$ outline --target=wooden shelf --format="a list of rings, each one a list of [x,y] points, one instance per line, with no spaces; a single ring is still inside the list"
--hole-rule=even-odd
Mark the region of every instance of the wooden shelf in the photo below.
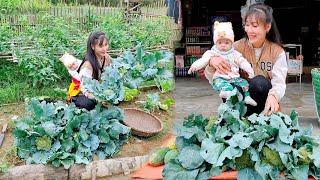
[[[212,39],[212,33],[210,29],[212,29],[211,28],[207,26],[205,27],[187,27],[186,31],[184,44],[186,51],[185,50],[184,67],[188,67],[197,60],[202,57],[204,52],[210,49],[213,44]]]
[[[186,35],[186,37],[211,37],[211,35]]]
[[[193,56],[198,57],[202,57],[202,55],[200,54],[186,54],[186,56]]]
[[[211,45],[211,42],[203,42],[199,43],[201,42],[197,43],[193,43],[189,42],[185,44],[188,45]]]
[[[201,57],[203,56],[199,54],[195,55],[192,55],[188,54],[185,56],[192,56],[197,57]]]

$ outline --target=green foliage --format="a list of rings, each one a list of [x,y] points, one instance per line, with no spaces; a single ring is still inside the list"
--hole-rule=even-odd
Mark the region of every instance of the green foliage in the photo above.
[[[95,99],[101,102],[102,102],[106,101],[113,104],[118,104],[119,102],[124,100],[125,93],[124,90],[123,80],[118,70],[119,69],[114,68],[114,66],[110,66],[105,68],[103,73],[101,75],[101,82],[98,81],[94,79],[88,78],[84,80],[83,84],[84,88],[94,95]]]
[[[170,83],[170,81],[173,81],[173,74],[168,65],[172,63],[172,53],[169,51],[157,51],[153,53],[145,52],[141,44],[138,44],[135,49],[135,54],[129,51],[125,51],[122,56],[116,58],[113,62],[113,66],[119,69],[120,74],[123,76],[124,81],[124,85],[129,88],[136,89],[142,86],[143,82],[156,81],[166,84],[166,81],[169,81],[169,85],[162,85],[168,87],[159,87],[160,91],[166,92],[173,89],[173,83]]]
[[[148,93],[146,96],[146,100],[144,101],[139,101],[140,104],[141,102],[141,106],[144,110],[149,112],[153,112],[160,109],[163,110],[167,111],[175,103],[174,99],[170,98],[165,99],[163,102],[161,102],[160,97],[158,93]]]
[[[78,164],[86,164],[92,161],[94,154],[101,159],[114,156],[120,149],[120,146],[127,141],[130,134],[130,128],[121,124],[123,117],[123,111],[116,107],[105,109],[98,105],[95,109],[89,112],[83,109],[77,109],[74,104],[68,105],[61,102],[53,103],[40,102],[34,99],[32,99],[27,107],[27,116],[20,120],[16,121],[16,127],[13,133],[15,140],[15,144],[17,148],[18,156],[23,159],[28,163],[45,164],[51,164],[56,167],[63,165],[66,169],[75,163]]]
[[[8,172],[9,166],[10,165],[6,162],[0,162],[0,173],[4,173]]]
[[[14,34],[10,28],[10,26],[11,25],[3,23],[5,24],[1,24],[0,29],[0,52],[6,52],[10,50],[11,48],[11,43],[10,43],[15,34]]]
[[[237,179],[250,180],[263,180],[259,174],[253,169],[249,168],[245,168],[245,169],[240,170],[237,175]]]
[[[189,170],[184,168],[178,160],[171,160],[173,161],[169,161],[169,163],[165,165],[164,169],[162,173],[164,179],[170,180],[183,179],[196,179],[197,176],[199,172],[199,169]]]
[[[123,13],[119,13],[112,16],[107,16],[103,19],[103,23],[101,25],[100,29],[107,33],[110,39],[110,49],[126,49],[131,48],[135,46],[140,43],[147,47],[168,44],[169,41],[172,35],[172,32],[170,28],[166,28],[170,20],[168,17],[161,17],[149,19],[139,18],[133,18],[129,24]]]
[[[179,153],[177,149],[172,149],[166,153],[164,159],[164,163],[167,164],[170,160],[175,159],[178,155]]]
[[[23,31],[17,34],[17,28],[8,24],[2,24],[0,27],[0,53],[14,53],[18,59],[18,65],[4,61],[0,69],[0,104],[22,101],[29,97],[46,95],[56,99],[65,99],[67,92],[56,89],[63,88],[67,88],[70,81],[70,76],[63,64],[57,60],[64,52],[68,52],[74,55],[79,59],[83,59],[86,48],[86,43],[89,33],[80,31],[78,27],[79,21],[75,20],[71,21],[66,21],[58,17],[51,16],[44,13],[40,21],[44,23],[36,26],[31,26],[27,20],[27,16],[21,16],[18,21],[23,27]],[[115,15],[105,16],[105,18],[97,17],[91,17],[88,23],[88,31],[92,31],[98,29],[106,31],[110,39],[110,49],[126,49],[134,47],[140,41],[147,45],[160,45],[167,44],[169,39],[167,35],[173,33],[165,26],[169,21],[168,17],[155,18],[147,20],[131,20],[138,23],[128,23],[120,13]],[[149,53],[137,48],[135,53],[125,53],[120,61],[127,59],[133,62],[139,62],[130,69],[125,69],[130,63],[118,71],[124,70],[129,72],[125,80],[126,87],[137,88],[146,82],[151,82],[153,86],[156,82],[161,92],[172,91],[174,84],[172,70],[172,53],[167,51],[161,51],[154,53]],[[167,109],[173,104],[173,100],[166,100],[160,108]],[[11,2],[20,3],[20,0],[6,0],[0,2],[1,5],[9,6]],[[158,32],[143,40],[141,34],[150,34],[156,30]],[[98,22],[98,27],[93,27],[93,21]],[[11,46],[12,42],[16,42],[16,47]],[[38,0],[30,1],[30,5],[34,2],[38,2]],[[46,6],[47,1],[41,5]],[[140,32],[134,30],[134,29],[142,30]],[[12,8],[17,7],[12,4]],[[153,20],[158,23],[152,23]]]
[[[35,56],[34,52],[27,51],[21,52],[17,51],[19,52],[17,54],[20,60],[19,63],[20,68],[24,74],[27,74],[27,78],[32,85],[33,86],[47,86],[53,82],[55,82],[59,79],[58,74],[54,71],[53,67],[54,65],[54,61],[46,56],[47,55],[44,51],[40,51],[38,52],[38,56]]]
[[[16,49],[12,49],[15,53],[18,59],[20,69],[22,70],[23,74],[27,76],[28,82],[35,86],[41,87],[46,86],[64,78],[68,78],[69,76],[66,69],[58,59],[59,55],[65,52],[73,52],[77,56],[84,54],[84,49],[78,47],[85,46],[84,34],[77,30],[76,26],[76,22],[70,23],[67,24],[64,20],[48,15],[44,15],[41,19],[45,22],[51,22],[45,26],[37,26],[32,28],[25,26],[23,33],[13,39],[18,42]],[[21,17],[21,24],[27,23],[25,17]]]
[[[200,148],[198,145],[192,144],[192,145],[184,147],[180,152],[177,158],[181,164],[183,168],[190,170],[196,169],[201,166],[204,161],[204,159],[201,155],[200,152]],[[191,157],[193,158],[190,158]]]
[[[168,98],[166,99],[162,102],[159,104],[159,108],[162,110],[166,110],[166,111],[170,109],[175,103],[175,100],[172,98]]]
[[[319,143],[315,138],[311,136],[311,129],[304,129],[299,126],[297,113],[293,111],[290,116],[280,113],[275,113],[270,116],[267,116],[254,114],[248,117],[244,117],[246,110],[242,95],[235,89],[231,97],[221,104],[218,109],[219,115],[217,119],[209,119],[205,118],[201,115],[191,115],[184,119],[182,126],[178,124],[175,126],[176,140],[176,145],[179,152],[178,158],[170,161],[166,164],[162,173],[165,179],[172,179],[182,177],[192,179],[207,179],[213,175],[218,175],[223,170],[238,169],[238,180],[259,179],[280,179],[279,173],[283,171],[286,179],[307,179],[309,174],[318,179],[320,178],[319,167],[320,169],[320,147]]]
[[[109,39],[110,49],[126,49],[130,48],[134,46],[132,39],[132,38],[128,32],[128,25],[123,14],[119,12],[120,13],[110,16],[105,16],[105,17],[102,24],[101,25],[101,29],[108,34]]]
[[[153,46],[166,44],[169,40],[173,31],[169,28],[166,28],[168,24],[168,17],[158,17],[160,18],[152,19],[147,19],[139,18],[133,19],[133,20],[129,25],[128,29],[129,35],[130,33],[133,38],[133,42],[140,42],[146,46]]]
[[[161,92],[162,93],[168,92],[173,90],[174,88],[174,81],[173,79],[169,79],[165,80],[167,79],[156,78],[155,81],[155,83],[158,88]]]
[[[165,156],[170,149],[166,147],[165,148],[161,148],[157,150],[150,156],[149,160],[149,164],[152,166],[159,166],[164,164],[164,160]]]
[[[140,92],[138,89],[132,89],[125,87],[125,94],[124,101],[131,101],[135,98],[139,96]]]
[[[22,11],[25,10],[29,12],[37,12],[41,11],[46,10],[48,9],[50,5],[49,1],[45,0],[27,0],[29,1],[21,0],[1,0],[0,3],[0,9],[2,14],[8,14],[17,13]]]
[[[44,24],[33,27],[28,24],[27,16],[21,16],[18,21],[24,27],[23,31],[18,34],[16,32],[15,27],[11,27],[7,24],[2,24],[0,28],[0,53],[12,53],[16,54],[22,74],[26,77],[27,83],[37,88],[41,88],[49,85],[68,82],[70,78],[66,69],[58,59],[63,53],[68,52],[74,55],[79,59],[83,59],[86,49],[86,43],[89,33],[85,32],[80,31],[78,27],[79,21],[75,20],[71,21],[66,21],[61,18],[52,16],[44,13],[41,20]],[[106,32],[110,40],[110,49],[125,50],[133,47],[137,45],[141,42],[146,46],[162,45],[168,43],[171,32],[168,28],[164,28],[169,21],[168,17],[163,17],[147,20],[142,20],[138,17],[135,21],[140,22],[130,24],[125,19],[122,13],[112,15],[103,18],[92,16],[87,24],[89,32],[94,31],[98,29]],[[167,67],[157,67],[157,77],[161,79],[159,88],[164,92],[172,90],[172,83],[166,82],[169,72],[173,71]],[[134,73],[146,79],[154,79],[155,71],[155,67],[149,69],[145,68],[142,72],[138,71],[140,67],[136,66],[132,76],[135,77]],[[168,62],[172,63],[172,54],[159,52],[153,55],[146,53],[148,57],[160,62],[158,58],[169,60]],[[126,83],[132,82],[133,86],[127,86],[134,89],[135,84],[139,84],[144,80],[140,78],[135,79],[128,79]],[[139,38],[139,33],[144,34],[154,33],[155,28],[160,32],[144,39]],[[133,34],[133,29],[137,26],[142,30]],[[12,42],[17,43],[15,48],[11,47]],[[140,59],[140,65],[144,60]],[[148,25],[148,29],[143,27]],[[159,31],[163,28],[163,32]]]
[[[133,95],[137,96],[137,90],[133,91],[133,90],[128,91],[130,87],[130,89],[138,89],[143,81],[148,81],[153,80],[159,78],[170,81],[173,81],[172,71],[168,71],[166,66],[157,67],[157,64],[159,60],[170,62],[172,55],[169,51],[160,51],[153,53],[144,52],[141,45],[137,45],[135,55],[129,51],[124,52],[123,56],[118,58],[114,60],[112,66],[106,67],[104,71],[101,76],[101,80],[99,81],[92,79],[86,79],[83,84],[85,89],[92,93],[97,101],[106,101],[113,104],[117,104],[121,101],[128,99],[133,99]],[[160,108],[160,109],[167,110],[174,104],[174,99],[167,99],[162,103],[159,102],[159,94],[151,95],[147,95],[147,99],[143,105],[146,110],[153,111]],[[132,97],[129,98],[129,92]],[[127,94],[125,94],[125,90],[127,90]]]
[[[10,61],[2,61],[0,68],[0,104],[4,104],[16,102],[23,101],[28,97],[43,96],[49,96],[53,99],[57,100],[61,100],[66,98],[66,88],[68,83],[61,80],[54,84],[50,84],[46,86],[36,88],[29,84],[30,79],[26,78],[24,73],[21,69],[17,64]]]
[[[146,100],[142,102],[141,101],[143,109],[150,112],[154,112],[154,111],[159,109],[160,101],[160,97],[158,93],[148,93],[146,96]]]

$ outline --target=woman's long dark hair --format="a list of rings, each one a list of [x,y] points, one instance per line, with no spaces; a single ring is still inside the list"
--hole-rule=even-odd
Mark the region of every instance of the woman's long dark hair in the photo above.
[[[105,33],[98,31],[96,32],[92,32],[89,37],[87,43],[87,51],[85,56],[85,60],[89,61],[92,67],[93,71],[93,78],[97,80],[99,79],[99,75],[100,65],[98,61],[94,51],[92,48],[92,46],[97,45],[97,44],[102,45],[105,40],[108,44],[108,39],[105,34]]]
[[[271,28],[269,32],[267,33],[266,38],[266,39],[279,45],[282,46],[282,44],[281,37],[279,32],[275,21],[273,17],[273,9],[269,6],[262,3],[258,3],[251,5],[245,15],[244,19],[244,23],[245,23],[248,17],[253,15],[254,16],[255,16],[257,20],[264,23],[271,24]],[[248,40],[247,34],[245,32],[245,36]]]

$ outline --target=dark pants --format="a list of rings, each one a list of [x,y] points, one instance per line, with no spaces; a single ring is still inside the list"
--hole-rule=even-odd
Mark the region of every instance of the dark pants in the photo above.
[[[247,105],[247,111],[246,116],[248,116],[254,113],[260,114],[258,113],[260,113],[264,110],[266,101],[268,96],[269,91],[272,87],[270,80],[267,79],[263,76],[260,75],[253,78],[249,81],[249,92],[251,97],[257,102],[257,106],[255,106]]]
[[[254,113],[260,114],[264,109],[265,107],[266,100],[268,96],[269,91],[272,87],[270,80],[267,79],[263,76],[259,75],[249,80],[249,91],[251,98],[257,102],[257,106],[255,106],[247,105],[247,111],[245,116],[249,116]],[[239,87],[235,86],[240,91],[243,95],[242,89]]]
[[[97,104],[95,100],[90,99],[84,95],[83,94],[79,94],[79,95],[72,97],[72,101],[76,106],[76,107],[80,108],[84,108],[88,110],[89,111],[95,108],[96,104]]]

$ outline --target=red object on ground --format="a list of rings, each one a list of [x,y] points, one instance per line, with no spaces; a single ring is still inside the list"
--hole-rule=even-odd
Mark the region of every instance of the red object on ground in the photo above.
[[[211,177],[212,180],[236,180],[237,178],[237,171],[227,171],[229,172],[224,172],[222,173],[218,176]]]
[[[145,179],[156,180],[163,179],[162,175],[162,171],[164,167],[164,165],[155,167],[151,166],[150,165],[146,163],[147,164],[142,165],[142,167],[138,170],[131,174],[131,178]],[[229,172],[224,172],[219,175],[220,176],[216,176],[209,178],[212,180],[236,180],[237,178],[237,171],[227,171]],[[316,180],[312,177],[307,178],[310,180]],[[283,174],[279,175],[282,176],[283,176]]]
[[[147,162],[147,164],[142,165],[142,167],[138,170],[131,174],[131,178],[149,179],[152,180],[163,179],[162,175],[162,171],[164,167],[165,166],[160,166],[156,167],[150,166]]]
[[[164,165],[156,167],[151,166],[148,164],[144,164],[140,169],[134,172],[131,176],[133,178],[147,179],[154,180],[163,179],[162,175],[162,171],[164,167]],[[231,171],[229,172],[224,172],[217,176],[210,178],[213,180],[236,180],[237,178],[237,172],[235,171]]]

